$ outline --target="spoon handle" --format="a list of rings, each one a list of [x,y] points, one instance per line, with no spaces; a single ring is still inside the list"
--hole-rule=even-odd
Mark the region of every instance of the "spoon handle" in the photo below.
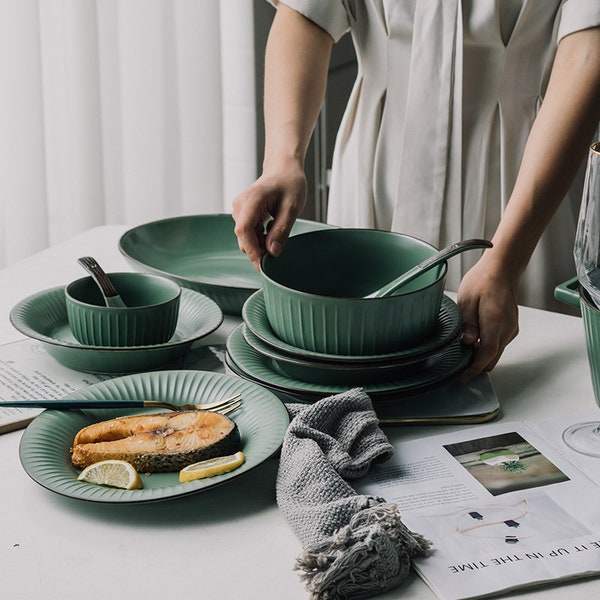
[[[110,307],[125,307],[125,304],[119,295],[111,280],[93,257],[86,256],[78,259],[78,263],[87,271],[94,280],[100,289],[104,297],[106,305]]]
[[[491,248],[493,244],[489,241],[484,239],[471,239],[458,242],[449,246],[443,251],[443,255],[439,254],[431,257],[422,262],[418,266],[421,271],[426,270],[432,266],[446,260],[451,257],[468,249],[484,248]]]
[[[433,267],[444,262],[451,257],[466,250],[478,248],[488,248],[492,247],[492,243],[484,239],[471,239],[458,242],[447,247],[410,269],[395,279],[378,290],[365,297],[370,298],[379,298],[388,296],[393,294],[401,287],[419,276],[424,272]]]

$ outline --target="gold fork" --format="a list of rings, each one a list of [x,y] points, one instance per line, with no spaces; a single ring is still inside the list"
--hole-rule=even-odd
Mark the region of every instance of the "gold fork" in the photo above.
[[[143,408],[164,408],[175,411],[183,411],[206,410],[217,412],[224,414],[231,412],[241,406],[242,402],[241,394],[239,393],[231,397],[211,403],[199,404],[186,404],[178,405],[163,401],[149,400],[143,401]]]

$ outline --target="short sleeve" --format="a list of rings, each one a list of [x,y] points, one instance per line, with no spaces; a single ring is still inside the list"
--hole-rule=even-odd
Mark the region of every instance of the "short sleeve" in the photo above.
[[[281,0],[285,4],[298,12],[310,20],[329,33],[329,34],[336,43],[349,29],[350,25],[347,13],[342,0]],[[280,0],[268,0],[276,7]]]
[[[558,32],[558,41],[564,37],[577,31],[593,27],[600,26],[600,0],[566,0],[563,4],[560,17]]]

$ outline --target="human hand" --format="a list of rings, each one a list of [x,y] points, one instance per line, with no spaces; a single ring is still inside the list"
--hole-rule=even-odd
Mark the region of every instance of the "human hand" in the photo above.
[[[291,229],[306,200],[307,181],[302,166],[293,164],[277,170],[265,171],[253,184],[234,199],[232,214],[236,223],[235,230],[240,250],[246,254],[258,271],[261,257],[266,252],[274,256],[278,256],[287,242]]]
[[[518,334],[518,307],[516,297],[517,282],[514,274],[493,269],[485,259],[485,255],[463,278],[458,291],[458,305],[461,310],[463,319],[462,332],[462,344],[475,346],[473,362],[461,379],[461,383],[467,383],[481,373],[491,371],[497,364],[505,348]]]

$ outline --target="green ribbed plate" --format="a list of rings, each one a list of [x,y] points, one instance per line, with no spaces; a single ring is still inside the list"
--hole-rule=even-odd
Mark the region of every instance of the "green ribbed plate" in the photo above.
[[[306,396],[320,397],[345,391],[351,386],[347,384],[332,385],[309,382],[293,378],[279,370],[275,362],[270,358],[261,354],[247,343],[243,335],[243,323],[234,329],[227,339],[226,346],[227,354],[234,367],[234,371],[259,383],[263,383],[273,389],[277,389],[282,392]],[[413,372],[395,380],[367,384],[361,387],[375,399],[392,395],[396,398],[452,380],[464,372],[472,360],[473,350],[472,346],[464,346],[457,340],[438,354],[428,359],[424,366]]]
[[[140,490],[123,490],[77,481],[78,470],[71,465],[69,451],[75,435],[82,428],[96,422],[129,414],[141,414],[148,411],[135,411],[120,409],[78,409],[70,411],[47,410],[37,416],[24,432],[20,444],[20,459],[25,470],[32,479],[42,486],[58,494],[76,499],[104,503],[135,503],[159,501],[200,492],[239,477],[268,459],[280,448],[289,419],[285,406],[273,393],[256,384],[233,376],[201,371],[160,371],[129,375],[93,385],[69,396],[74,399],[155,399],[181,404],[189,402],[209,402],[242,393],[243,405],[229,416],[238,424],[247,461],[236,470],[206,479],[179,484],[178,473],[155,473],[149,476],[141,475],[145,487]]]
[[[223,312],[213,300],[195,291],[182,289],[178,321],[175,333],[171,339],[164,343],[147,346],[119,347],[103,347],[82,345],[74,338],[68,323],[66,304],[63,285],[31,295],[20,302],[11,310],[10,319],[14,327],[26,336],[40,341],[48,354],[67,367],[80,371],[93,373],[114,375],[153,370],[166,367],[174,363],[186,354],[194,342],[216,330],[223,321]]]
[[[272,329],[267,316],[263,290],[259,290],[249,297],[242,309],[242,317],[250,331],[258,338],[282,353],[300,357],[306,360],[312,359],[329,364],[335,363],[358,364],[399,364],[404,361],[409,363],[438,352],[456,340],[460,331],[461,319],[460,309],[452,299],[444,295],[441,304],[440,315],[432,336],[418,344],[402,350],[383,354],[367,355],[349,355],[327,354],[296,347],[279,338]]]

